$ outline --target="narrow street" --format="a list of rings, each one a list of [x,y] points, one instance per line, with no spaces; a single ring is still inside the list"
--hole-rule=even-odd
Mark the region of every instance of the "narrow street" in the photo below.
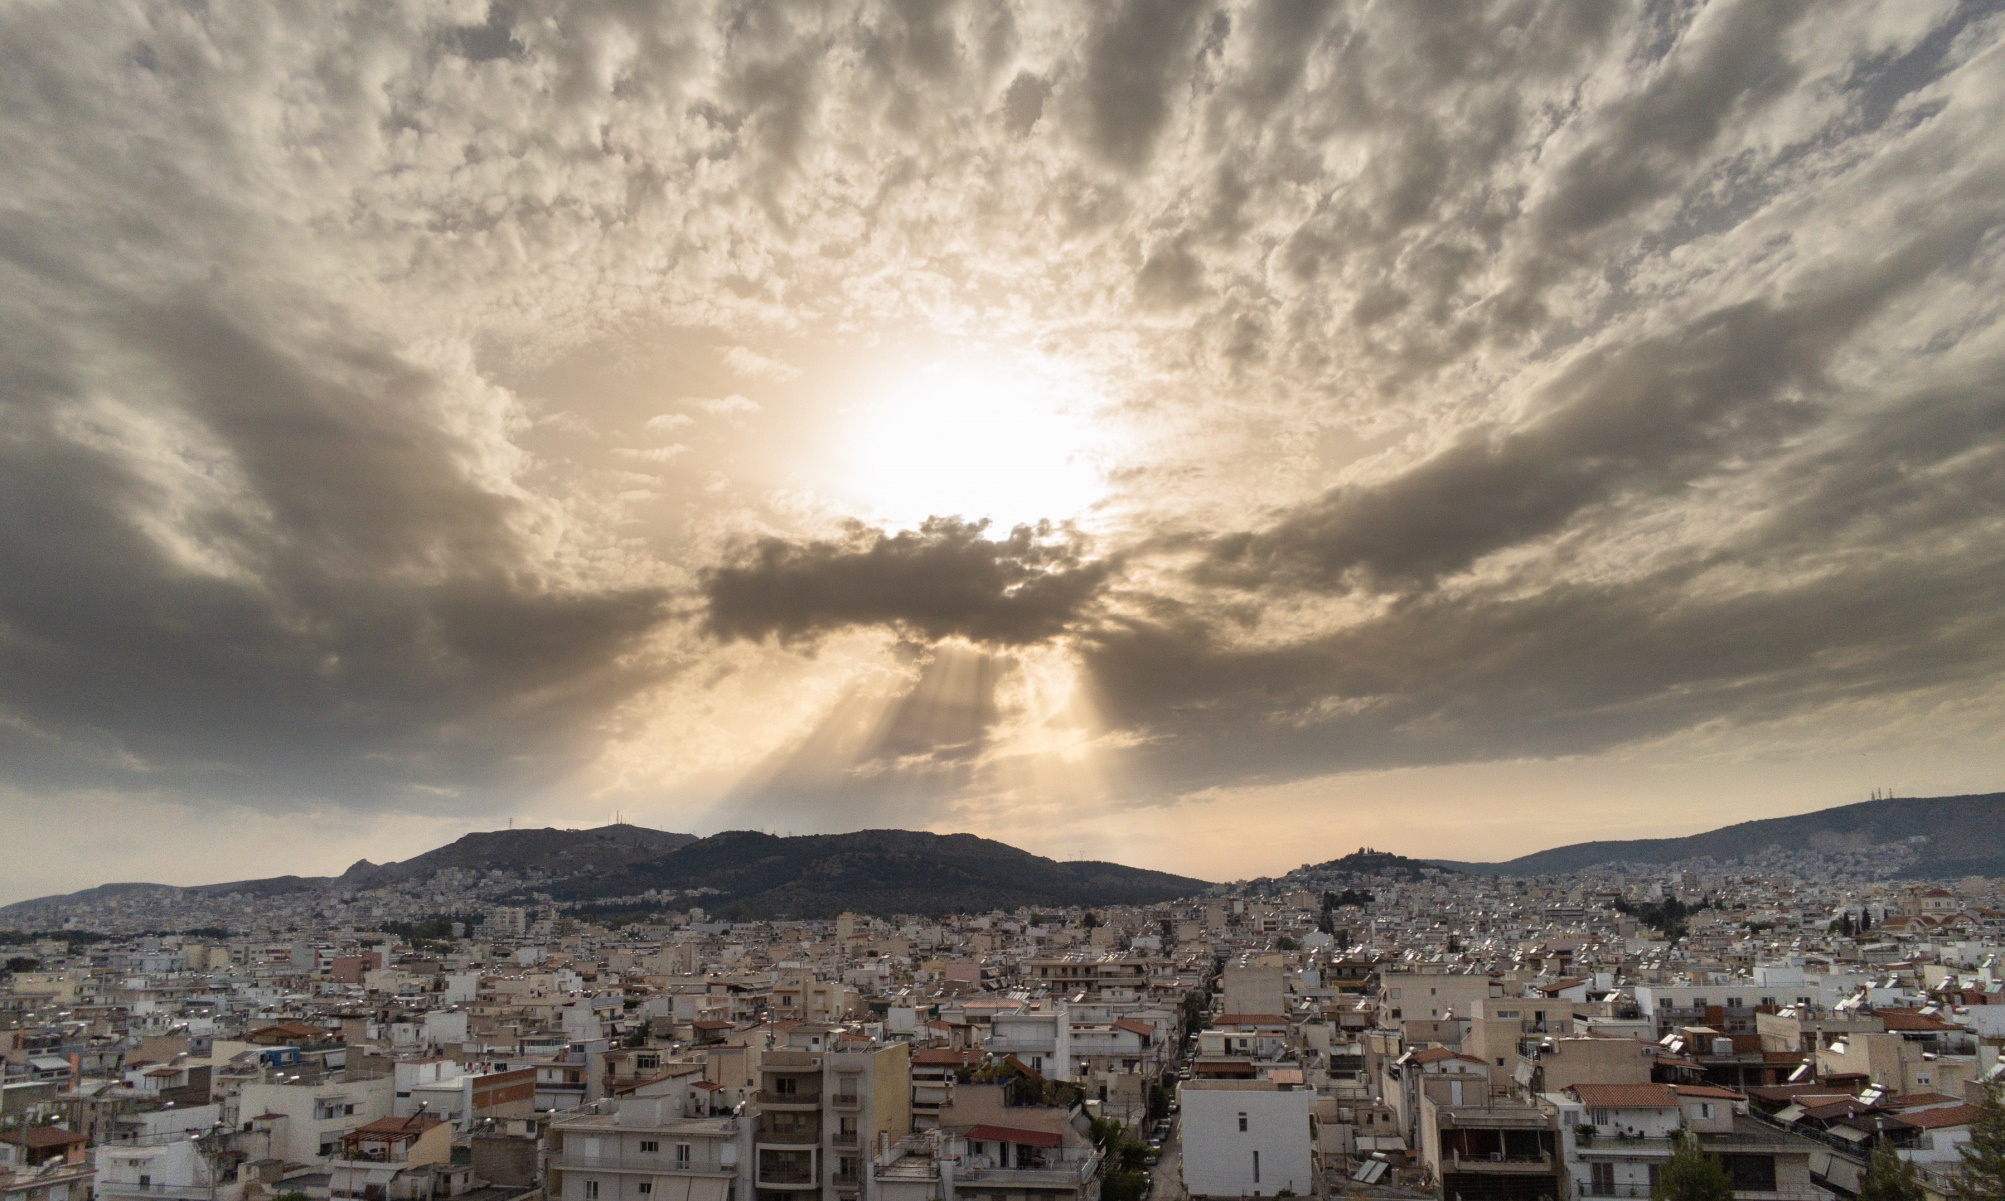
[[[1151,1169],[1152,1175],[1151,1201],[1183,1201],[1185,1195],[1180,1180],[1181,1151],[1180,1136],[1180,1115],[1173,1115],[1171,1130],[1161,1150],[1159,1162]]]

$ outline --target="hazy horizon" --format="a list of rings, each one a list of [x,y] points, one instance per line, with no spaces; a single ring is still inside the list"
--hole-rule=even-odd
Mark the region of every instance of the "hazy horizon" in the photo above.
[[[0,903],[125,879],[197,884],[406,858],[476,829],[629,820],[664,830],[965,830],[1058,858],[1098,858],[1218,880],[1273,874],[1369,845],[1418,857],[1492,861],[1588,839],[1667,836],[1867,800],[2005,789],[2005,138],[2005,11],[1980,3],[1403,6],[1258,0],[631,6],[599,1],[198,6],[15,5],[0,25],[0,830]]]

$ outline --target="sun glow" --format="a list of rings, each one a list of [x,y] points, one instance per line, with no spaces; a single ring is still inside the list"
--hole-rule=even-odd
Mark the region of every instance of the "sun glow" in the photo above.
[[[914,527],[933,515],[989,520],[999,532],[1043,520],[1081,520],[1105,491],[1090,420],[1093,399],[1087,390],[1053,372],[942,361],[895,382],[875,399],[854,407],[842,456],[845,488],[869,508],[869,516],[894,527]]]

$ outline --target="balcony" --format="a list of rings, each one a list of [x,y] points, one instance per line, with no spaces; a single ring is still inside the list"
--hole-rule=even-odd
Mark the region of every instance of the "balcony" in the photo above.
[[[1050,1189],[1068,1190],[1082,1187],[1091,1180],[1099,1164],[1099,1156],[1095,1155],[1072,1163],[1054,1163],[1039,1167],[1010,1167],[990,1166],[977,1161],[973,1167],[964,1166],[956,1175],[955,1186],[989,1189],[1027,1190]]]
[[[855,1148],[859,1142],[859,1134],[855,1131],[838,1131],[830,1137],[830,1141],[833,1146],[839,1148]]]
[[[855,1092],[838,1092],[830,1095],[830,1104],[836,1109],[857,1109],[860,1104],[860,1095]]]
[[[1452,1153],[1445,1168],[1457,1172],[1469,1172],[1540,1175],[1554,1172],[1554,1164],[1551,1156],[1543,1155],[1534,1158],[1493,1158],[1486,1156],[1465,1156],[1459,1153]]]
[[[207,1201],[223,1192],[227,1192],[230,1186],[225,1184],[214,1186],[179,1186],[155,1183],[130,1183],[107,1180],[100,1177],[94,1186],[97,1195],[108,1198],[121,1197],[137,1197],[163,1199],[170,1201]]]
[[[819,1108],[821,1104],[821,1095],[818,1090],[795,1092],[781,1092],[770,1090],[761,1090],[756,1095],[756,1099],[762,1106],[801,1109]]]
[[[817,1127],[786,1127],[782,1128],[762,1128],[755,1133],[756,1143],[785,1146],[818,1146],[821,1141],[821,1130]]]

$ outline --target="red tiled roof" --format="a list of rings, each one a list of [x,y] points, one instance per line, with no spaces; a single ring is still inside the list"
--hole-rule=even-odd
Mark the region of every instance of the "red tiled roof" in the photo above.
[[[0,1140],[22,1146],[27,1149],[34,1150],[68,1146],[88,1142],[88,1136],[56,1126],[33,1126],[0,1134]]]
[[[1957,1106],[1913,1111],[1895,1116],[1892,1120],[1923,1129],[1935,1129],[1967,1125],[1975,1121],[1981,1112],[1977,1106],[1966,1104]]]
[[[1011,1128],[983,1124],[973,1127],[966,1136],[972,1140],[992,1141],[1050,1148],[1060,1146],[1061,1138],[1060,1134]]]
[[[1584,1104],[1594,1108],[1671,1108],[1679,1106],[1678,1096],[1668,1084],[1591,1084],[1583,1083],[1571,1086],[1571,1090]]]
[[[1679,1097],[1697,1097],[1736,1100],[1746,1100],[1743,1095],[1732,1090],[1713,1086],[1669,1085]]]

